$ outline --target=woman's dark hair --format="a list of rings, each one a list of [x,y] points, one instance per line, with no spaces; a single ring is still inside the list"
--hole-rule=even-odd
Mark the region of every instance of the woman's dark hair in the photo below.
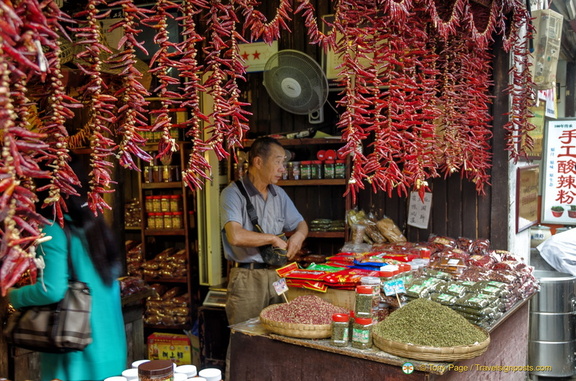
[[[99,275],[106,284],[111,284],[121,271],[121,252],[119,241],[114,232],[109,226],[101,212],[97,217],[87,205],[89,186],[89,155],[81,155],[71,154],[70,166],[76,174],[82,186],[76,188],[79,196],[69,196],[65,201],[68,211],[64,212],[71,217],[70,231],[83,238],[82,230],[84,232],[85,240],[84,244]],[[53,208],[39,208],[38,212],[50,220],[54,220]],[[45,199],[39,193],[39,205]]]
[[[258,157],[265,159],[269,157],[272,145],[276,145],[283,148],[279,141],[274,138],[270,137],[262,137],[255,140],[252,145],[248,155],[248,162],[250,167],[252,165],[255,158]]]

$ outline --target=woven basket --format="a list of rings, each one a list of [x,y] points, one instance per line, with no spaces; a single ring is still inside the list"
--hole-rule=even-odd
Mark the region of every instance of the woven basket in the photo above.
[[[397,342],[385,339],[375,334],[373,336],[374,345],[383,351],[395,355],[418,360],[441,361],[454,361],[474,358],[483,354],[488,348],[490,341],[489,333],[481,328],[477,328],[484,332],[487,338],[483,342],[471,345],[466,345],[450,347],[437,347],[423,346]]]
[[[260,315],[260,320],[262,324],[267,330],[280,335],[298,338],[317,339],[322,339],[331,337],[331,324],[316,325],[312,324],[302,324],[279,322],[262,317],[262,313],[274,307],[274,304],[263,309]]]

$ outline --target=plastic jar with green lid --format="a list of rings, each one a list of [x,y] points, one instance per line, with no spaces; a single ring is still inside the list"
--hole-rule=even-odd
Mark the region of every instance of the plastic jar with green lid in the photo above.
[[[373,340],[372,337],[372,324],[373,322],[371,318],[362,318],[356,317],[353,325],[352,342],[352,347],[359,349],[368,349],[372,347]]]
[[[169,360],[152,360],[142,364],[138,366],[138,377],[139,381],[169,381],[173,380],[174,368],[173,362]]]

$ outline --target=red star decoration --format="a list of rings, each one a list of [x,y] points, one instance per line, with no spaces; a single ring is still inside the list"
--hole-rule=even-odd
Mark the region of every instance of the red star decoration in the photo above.
[[[256,51],[253,53],[254,59],[255,60],[259,59],[260,55],[261,54],[257,51]]]
[[[241,53],[241,57],[245,60],[248,60],[249,56],[250,55],[246,52],[245,51],[242,55]]]

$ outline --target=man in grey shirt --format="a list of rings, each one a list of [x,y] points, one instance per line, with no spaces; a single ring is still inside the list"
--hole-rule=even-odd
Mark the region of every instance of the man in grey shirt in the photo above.
[[[300,249],[308,233],[308,226],[284,190],[276,185],[284,173],[285,151],[279,142],[272,138],[266,137],[255,140],[251,148],[248,158],[248,172],[241,181],[256,211],[258,222],[264,233],[256,232],[248,215],[245,198],[235,183],[231,183],[221,194],[221,212],[222,238],[225,257],[235,264],[229,275],[226,311],[229,324],[235,324],[258,316],[262,309],[271,304],[281,302],[272,285],[279,278],[274,269],[264,263],[258,247],[265,245],[270,245],[286,250],[288,259],[292,259]],[[293,232],[286,242],[277,235],[283,232]]]

